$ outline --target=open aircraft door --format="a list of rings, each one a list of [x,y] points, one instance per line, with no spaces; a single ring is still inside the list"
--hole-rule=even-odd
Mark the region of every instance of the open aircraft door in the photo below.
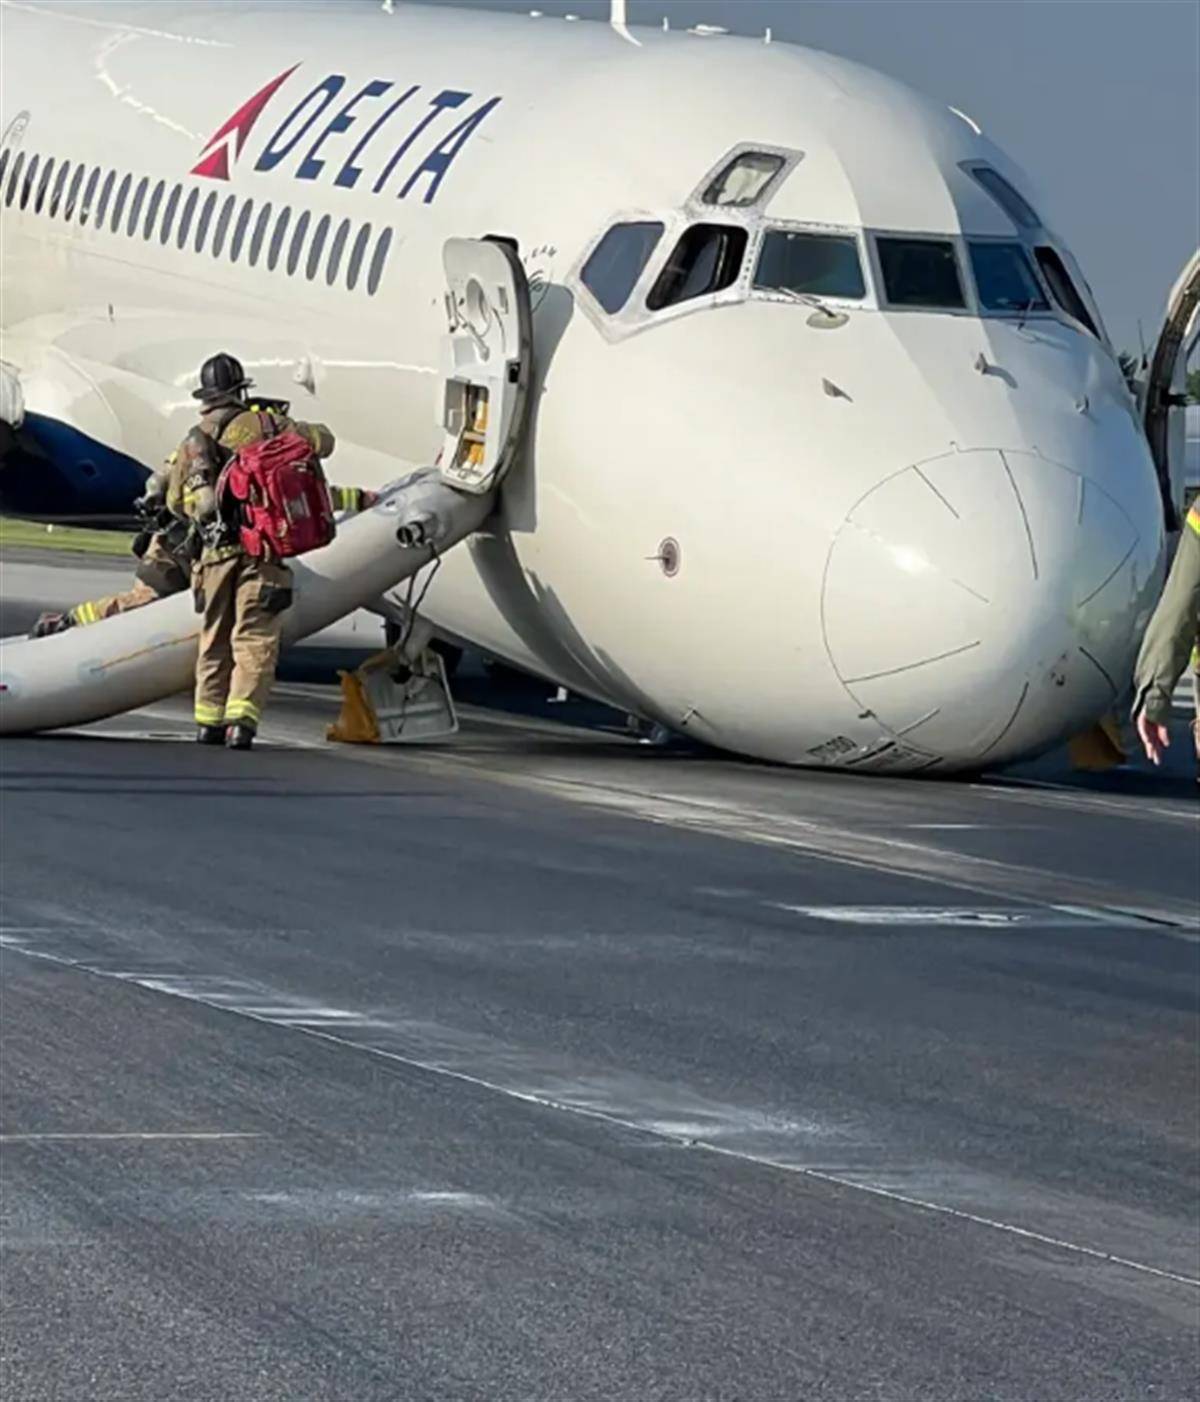
[[[1143,402],[1143,421],[1158,475],[1162,493],[1166,528],[1170,531],[1178,530],[1181,526],[1185,462],[1185,388],[1188,356],[1200,332],[1200,253],[1199,249],[1185,266],[1169,297],[1165,320],[1149,364]]]
[[[443,347],[443,387],[442,420],[445,435],[439,468],[446,484],[473,495],[483,495],[498,486],[520,451],[529,415],[529,394],[532,366],[532,314],[527,278],[515,248],[504,239],[448,239],[443,250],[448,328]]]

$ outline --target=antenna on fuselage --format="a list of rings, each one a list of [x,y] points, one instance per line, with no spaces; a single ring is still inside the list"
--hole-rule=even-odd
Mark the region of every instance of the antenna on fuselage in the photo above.
[[[620,37],[640,48],[640,41],[633,37],[628,28],[627,13],[627,0],[611,0],[610,19],[610,26]]]

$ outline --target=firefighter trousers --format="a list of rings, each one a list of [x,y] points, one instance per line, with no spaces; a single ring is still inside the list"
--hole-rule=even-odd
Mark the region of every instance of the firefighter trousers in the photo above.
[[[274,678],[280,645],[283,612],[291,601],[291,574],[285,565],[239,553],[231,558],[198,564],[193,583],[202,617],[195,681],[195,720],[201,725],[248,723],[257,729]]]
[[[89,625],[120,614],[140,608],[157,600],[161,595],[138,579],[130,589],[122,593],[86,601],[74,606],[70,611],[71,620],[77,625]]]
[[[150,568],[151,572],[156,571],[163,582],[162,587],[156,588],[138,577],[129,589],[121,593],[86,601],[76,605],[69,611],[72,622],[83,627],[117,615],[140,608],[185,587],[184,578],[175,559],[156,536],[152,539],[138,569]],[[167,583],[173,572],[181,581],[177,588]]]

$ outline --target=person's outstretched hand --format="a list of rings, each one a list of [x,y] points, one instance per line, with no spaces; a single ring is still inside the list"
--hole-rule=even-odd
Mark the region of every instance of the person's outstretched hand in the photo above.
[[[1150,721],[1144,711],[1138,714],[1136,721],[1136,729],[1147,757],[1156,765],[1160,764],[1165,750],[1170,744],[1167,726]]]

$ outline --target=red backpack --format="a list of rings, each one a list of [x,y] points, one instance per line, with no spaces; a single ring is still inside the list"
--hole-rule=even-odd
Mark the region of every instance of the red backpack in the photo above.
[[[337,534],[333,508],[324,472],[309,442],[296,431],[289,429],[258,440],[238,450],[221,473],[217,488],[217,500],[234,504],[242,548],[252,557],[292,558],[329,544]]]

